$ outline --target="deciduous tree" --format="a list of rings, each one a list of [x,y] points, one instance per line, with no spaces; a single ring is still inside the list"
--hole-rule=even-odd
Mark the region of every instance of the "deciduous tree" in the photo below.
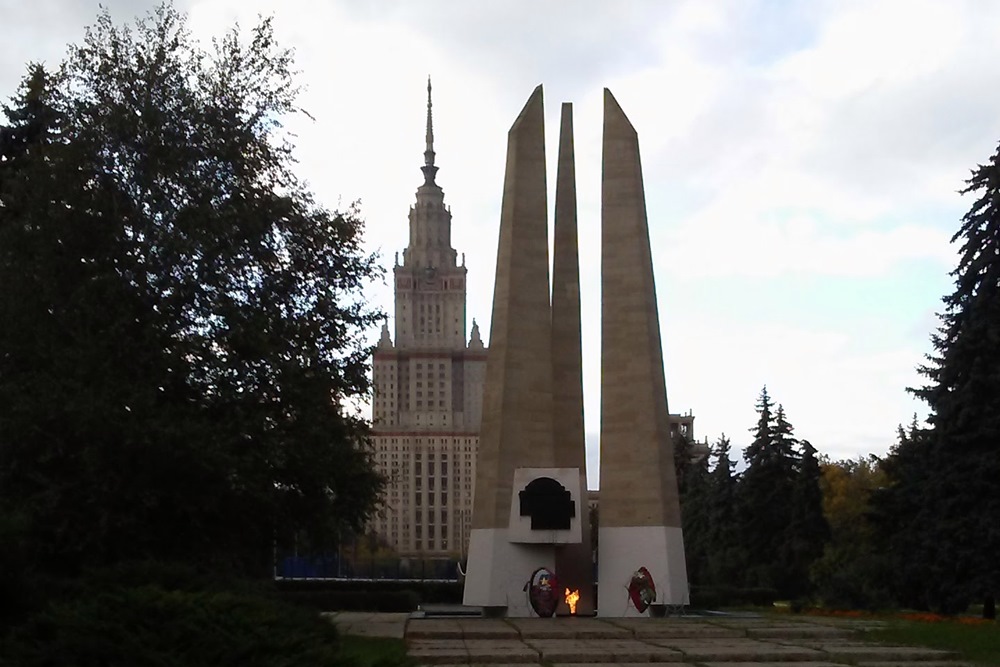
[[[358,210],[330,211],[318,203],[293,171],[293,148],[281,122],[297,110],[291,53],[276,44],[270,20],[262,20],[248,35],[232,29],[205,52],[190,36],[182,14],[166,4],[132,26],[117,26],[105,10],[52,79],[33,67],[21,95],[6,112],[0,191],[0,454],[0,504],[11,503],[26,520],[35,558],[51,571],[149,557],[262,568],[275,540],[301,530],[317,545],[341,528],[361,529],[372,511],[381,483],[370,462],[367,424],[350,410],[350,402],[368,390],[365,332],[380,316],[365,303],[362,290],[380,271],[361,247],[362,222]]]

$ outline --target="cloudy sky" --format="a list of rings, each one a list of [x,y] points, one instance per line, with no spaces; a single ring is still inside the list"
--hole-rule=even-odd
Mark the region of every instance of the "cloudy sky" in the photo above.
[[[671,412],[694,411],[697,438],[729,435],[738,449],[746,445],[762,385],[785,407],[797,433],[833,459],[885,452],[894,440],[894,427],[924,409],[903,390],[921,381],[914,369],[930,349],[928,339],[957,254],[948,241],[971,202],[957,193],[972,167],[990,157],[1000,139],[1000,5],[994,1],[707,0],[442,1],[179,0],[196,35],[205,39],[273,13],[279,38],[296,51],[305,107],[316,119],[296,125],[301,172],[321,201],[334,208],[359,198],[368,223],[367,240],[388,268],[407,240],[407,210],[421,181],[426,76],[433,75],[438,180],[453,211],[453,246],[465,254],[469,273],[468,312],[488,333],[507,130],[534,86],[544,83],[551,187],[561,101],[574,102],[581,246],[587,427],[592,471],[596,471],[599,418],[599,226],[601,91],[609,86],[639,131]],[[56,64],[99,10],[92,0],[0,0],[0,96],[12,96],[28,59]],[[149,0],[103,0],[118,20],[130,20],[154,4]],[[392,289],[382,285],[371,297],[391,311]]]

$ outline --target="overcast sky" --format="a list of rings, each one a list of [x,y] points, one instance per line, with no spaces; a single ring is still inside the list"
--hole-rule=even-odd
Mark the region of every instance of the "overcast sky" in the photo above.
[[[833,459],[887,452],[898,424],[925,410],[904,391],[921,381],[917,373],[957,256],[949,240],[972,201],[957,194],[972,167],[992,155],[1000,136],[1000,3],[990,1],[653,0],[321,2],[317,0],[182,0],[196,35],[205,39],[222,33],[236,21],[249,28],[260,13],[273,14],[279,39],[295,50],[305,92],[301,103],[316,119],[297,125],[300,171],[322,202],[333,208],[359,198],[368,223],[367,240],[388,268],[407,241],[407,212],[421,178],[426,76],[433,76],[438,181],[453,212],[453,246],[467,257],[470,314],[488,335],[507,130],[535,85],[544,83],[550,187],[554,185],[559,103],[574,102],[582,275],[586,414],[592,483],[596,480],[600,339],[599,227],[601,91],[609,86],[639,132],[671,412],[694,411],[696,436],[713,440],[725,431],[739,450],[748,443],[756,398],[765,382],[776,402],[783,403],[797,433]],[[99,10],[92,0],[0,0],[0,96],[11,97],[29,59],[55,65]],[[154,4],[146,0],[103,0],[118,21],[129,20]],[[391,312],[392,289],[384,285],[370,296]]]

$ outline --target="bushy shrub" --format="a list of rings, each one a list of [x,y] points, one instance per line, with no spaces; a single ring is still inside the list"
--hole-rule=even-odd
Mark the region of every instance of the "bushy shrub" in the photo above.
[[[54,604],[30,618],[0,642],[0,655],[18,667],[72,667],[121,666],[192,667],[324,665],[342,664],[335,627],[313,611],[257,595],[214,591],[198,592],[166,590],[156,585],[131,588],[113,588]]]
[[[276,582],[277,589],[282,592],[289,591],[335,591],[344,592],[353,591],[374,594],[401,592],[416,593],[418,604],[462,604],[464,583],[457,582],[406,581],[388,580],[328,580],[324,581],[287,579]]]
[[[748,605],[765,607],[772,606],[778,595],[774,589],[766,588],[742,588],[719,586],[692,586],[690,595],[692,607],[701,609]]]

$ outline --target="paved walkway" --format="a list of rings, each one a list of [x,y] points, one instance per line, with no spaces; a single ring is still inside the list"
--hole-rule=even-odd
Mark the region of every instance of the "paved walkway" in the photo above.
[[[573,618],[538,619],[408,618],[406,614],[366,614],[342,612],[332,617],[344,633],[382,636],[405,637],[410,655],[423,665],[457,665],[595,667],[602,665],[664,664],[673,667],[802,667],[957,667],[964,665],[948,652],[922,648],[876,644],[860,640],[857,630],[880,625],[876,622],[820,618],[775,619],[732,617],[689,617],[621,619]]]

